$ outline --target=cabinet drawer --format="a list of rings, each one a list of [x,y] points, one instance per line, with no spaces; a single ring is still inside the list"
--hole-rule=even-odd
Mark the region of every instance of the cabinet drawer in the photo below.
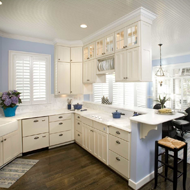
[[[109,133],[115,136],[117,136],[117,137],[122,139],[126,141],[130,141],[130,133],[127,132],[120,129],[114,128],[115,127],[110,127],[109,129]]]
[[[75,120],[77,120],[82,121],[82,117],[78,114],[75,114]]]
[[[23,152],[26,152],[39,149],[44,148],[49,146],[49,133],[45,133],[43,134],[30,136],[28,137],[24,137],[23,140]]]
[[[67,131],[58,133],[52,134],[50,134],[50,146],[63,143],[70,141],[71,141],[71,135],[72,137],[71,132],[72,131]]]
[[[83,117],[82,122],[89,126],[92,126],[92,121],[93,120],[89,119]]]
[[[75,140],[78,144],[82,145],[82,133],[81,133],[77,131],[75,131]]]
[[[43,117],[39,118],[36,118],[32,119],[22,120],[23,136],[29,136],[37,134],[44,133],[48,132],[48,117]]]
[[[71,114],[59,114],[61,115],[57,115],[49,116],[49,121],[51,122],[64,120],[69,119],[71,119]]]
[[[72,126],[71,120],[63,120],[65,121],[61,121],[53,122],[49,124],[50,126],[50,133],[57,133],[58,132],[71,130]]]
[[[75,120],[75,130],[76,130],[81,133],[82,133],[82,122],[78,120]]]
[[[108,133],[108,127],[105,125],[94,121],[93,123],[93,127],[96,129],[101,131],[104,132]]]
[[[128,178],[129,178],[129,161],[115,153],[109,150],[109,165],[114,169],[124,176]]]
[[[127,142],[119,138],[115,137],[111,135],[109,135],[109,149],[123,157],[129,160],[129,142]]]

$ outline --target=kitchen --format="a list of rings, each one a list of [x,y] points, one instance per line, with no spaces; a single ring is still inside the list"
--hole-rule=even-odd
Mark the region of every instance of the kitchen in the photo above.
[[[1,143],[0,150],[0,163],[2,172],[18,162],[30,162],[31,166],[19,177],[14,180],[5,180],[3,175],[0,187],[9,188],[59,189],[63,188],[96,189],[91,183],[97,183],[100,178],[93,176],[93,169],[108,174],[108,180],[117,190],[122,183],[121,189],[144,189],[154,187],[155,167],[155,141],[162,139],[164,124],[184,116],[184,113],[178,111],[185,111],[189,106],[188,94],[186,90],[188,85],[188,67],[189,59],[188,55],[183,55],[175,61],[169,57],[162,59],[161,51],[165,48],[157,45],[163,42],[157,40],[156,48],[152,48],[152,34],[155,30],[155,22],[160,19],[160,15],[153,9],[148,9],[146,4],[131,8],[121,16],[94,30],[92,24],[87,20],[74,27],[71,31],[77,27],[79,32],[77,37],[68,33],[64,30],[57,32],[57,36],[50,40],[54,32],[50,30],[42,36],[39,35],[41,30],[47,29],[47,24],[40,28],[41,23],[40,19],[34,24],[22,20],[6,17],[11,8],[18,18],[23,16],[17,14],[21,7],[39,5],[37,14],[40,17],[40,6],[51,7],[55,15],[59,6],[59,1],[55,6],[49,1],[47,5],[35,3],[19,1],[1,1],[0,12],[2,9],[2,32],[0,32],[0,57],[1,79],[0,83],[1,99],[0,136]],[[157,103],[153,101],[163,95],[170,99],[163,103],[159,99],[159,105],[167,107],[170,113],[166,115],[152,108]],[[14,34],[4,26],[6,21],[11,23],[17,21],[20,26],[25,26],[22,33],[18,28]],[[109,188],[109,183],[100,182],[97,189]],[[81,2],[72,1],[70,5],[73,9],[77,9]],[[74,169],[72,164],[79,156],[82,161]],[[164,77],[156,77],[157,70],[164,72]],[[56,14],[50,23],[56,27]],[[65,173],[70,168],[76,172],[70,175]],[[61,2],[65,10],[70,2]],[[82,178],[82,174],[92,177],[88,180]],[[176,88],[180,86],[181,82],[180,94]],[[158,171],[163,174],[163,166]],[[167,186],[172,186],[172,182],[167,182]],[[62,166],[64,171],[57,172]],[[33,170],[38,172],[35,177]],[[68,163],[68,168],[64,161],[65,159]],[[35,178],[30,180],[30,174]],[[175,63],[164,64],[171,61]],[[184,133],[184,138],[189,134]],[[177,185],[182,186],[182,181]],[[25,185],[22,179],[27,181]],[[14,108],[16,113],[11,112]],[[52,176],[52,180],[47,180]],[[23,13],[27,14],[23,9]],[[90,165],[91,161],[94,165]],[[87,169],[83,171],[83,167]]]

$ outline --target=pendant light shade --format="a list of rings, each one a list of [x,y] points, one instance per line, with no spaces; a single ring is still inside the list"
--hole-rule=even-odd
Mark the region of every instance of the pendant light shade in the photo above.
[[[162,44],[158,44],[160,47],[160,66],[155,75],[158,77],[164,77],[165,76],[162,66],[161,52],[161,48]]]

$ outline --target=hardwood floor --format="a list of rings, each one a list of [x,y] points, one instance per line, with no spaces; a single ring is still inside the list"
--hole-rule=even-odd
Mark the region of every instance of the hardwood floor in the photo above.
[[[22,158],[29,159],[37,159],[40,161],[22,177],[13,185],[8,189],[13,190],[107,190],[132,190],[128,186],[128,182],[113,171],[79,146],[75,144],[65,146],[49,150],[46,150],[36,153],[25,156]],[[163,178],[159,178],[157,190],[168,190],[173,189],[172,182],[165,182]],[[145,186],[140,189],[142,190],[151,190],[154,186],[154,181],[152,181]],[[188,165],[188,170],[187,189],[190,188],[190,165]],[[182,190],[182,179],[180,177],[178,185],[178,190]],[[170,178],[171,177],[172,173],[169,173]]]

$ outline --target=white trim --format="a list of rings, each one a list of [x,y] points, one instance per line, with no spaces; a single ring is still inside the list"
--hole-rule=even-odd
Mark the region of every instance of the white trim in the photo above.
[[[154,170],[153,172],[149,174],[136,183],[130,179],[128,181],[128,185],[134,189],[134,190],[138,190],[140,188],[153,179],[154,179]],[[163,167],[162,167],[158,169],[158,173],[162,173],[163,169]]]
[[[149,19],[151,22],[155,19],[157,15],[154,13],[142,7],[139,7],[139,8],[133,11],[128,14],[127,14],[113,22],[99,30],[92,34],[82,39],[83,43],[85,43],[89,42],[95,38],[105,33],[110,31],[110,30],[115,28],[134,18],[138,16],[144,16],[144,17]]]
[[[33,42],[40,43],[53,45],[54,44],[53,41],[49,40],[42,39],[38,38],[36,38],[25,36],[14,34],[7,33],[0,31],[0,36],[2,37],[15,39],[24,41],[28,41]]]
[[[42,57],[47,59],[47,73],[46,73],[48,77],[47,78],[46,84],[47,90],[47,102],[45,103],[50,103],[51,101],[51,55],[47,54],[32,53],[28,52],[16,51],[9,50],[9,58],[8,65],[9,63],[8,76],[8,86],[9,90],[13,90],[14,86],[13,83],[14,77],[13,77],[11,81],[10,75],[11,76],[14,76],[14,70],[13,67],[14,67],[12,63],[13,63],[13,57],[15,54],[22,55],[20,54],[24,55],[23,54],[32,57],[30,56],[34,57],[32,56]],[[34,105],[39,103],[33,103],[30,105]],[[41,104],[40,102],[39,104]],[[32,103],[32,100],[31,101]]]
[[[69,47],[83,46],[83,42],[81,40],[71,41],[59,39],[55,39],[54,41],[54,45],[59,45],[68,46],[66,47],[71,46]]]

